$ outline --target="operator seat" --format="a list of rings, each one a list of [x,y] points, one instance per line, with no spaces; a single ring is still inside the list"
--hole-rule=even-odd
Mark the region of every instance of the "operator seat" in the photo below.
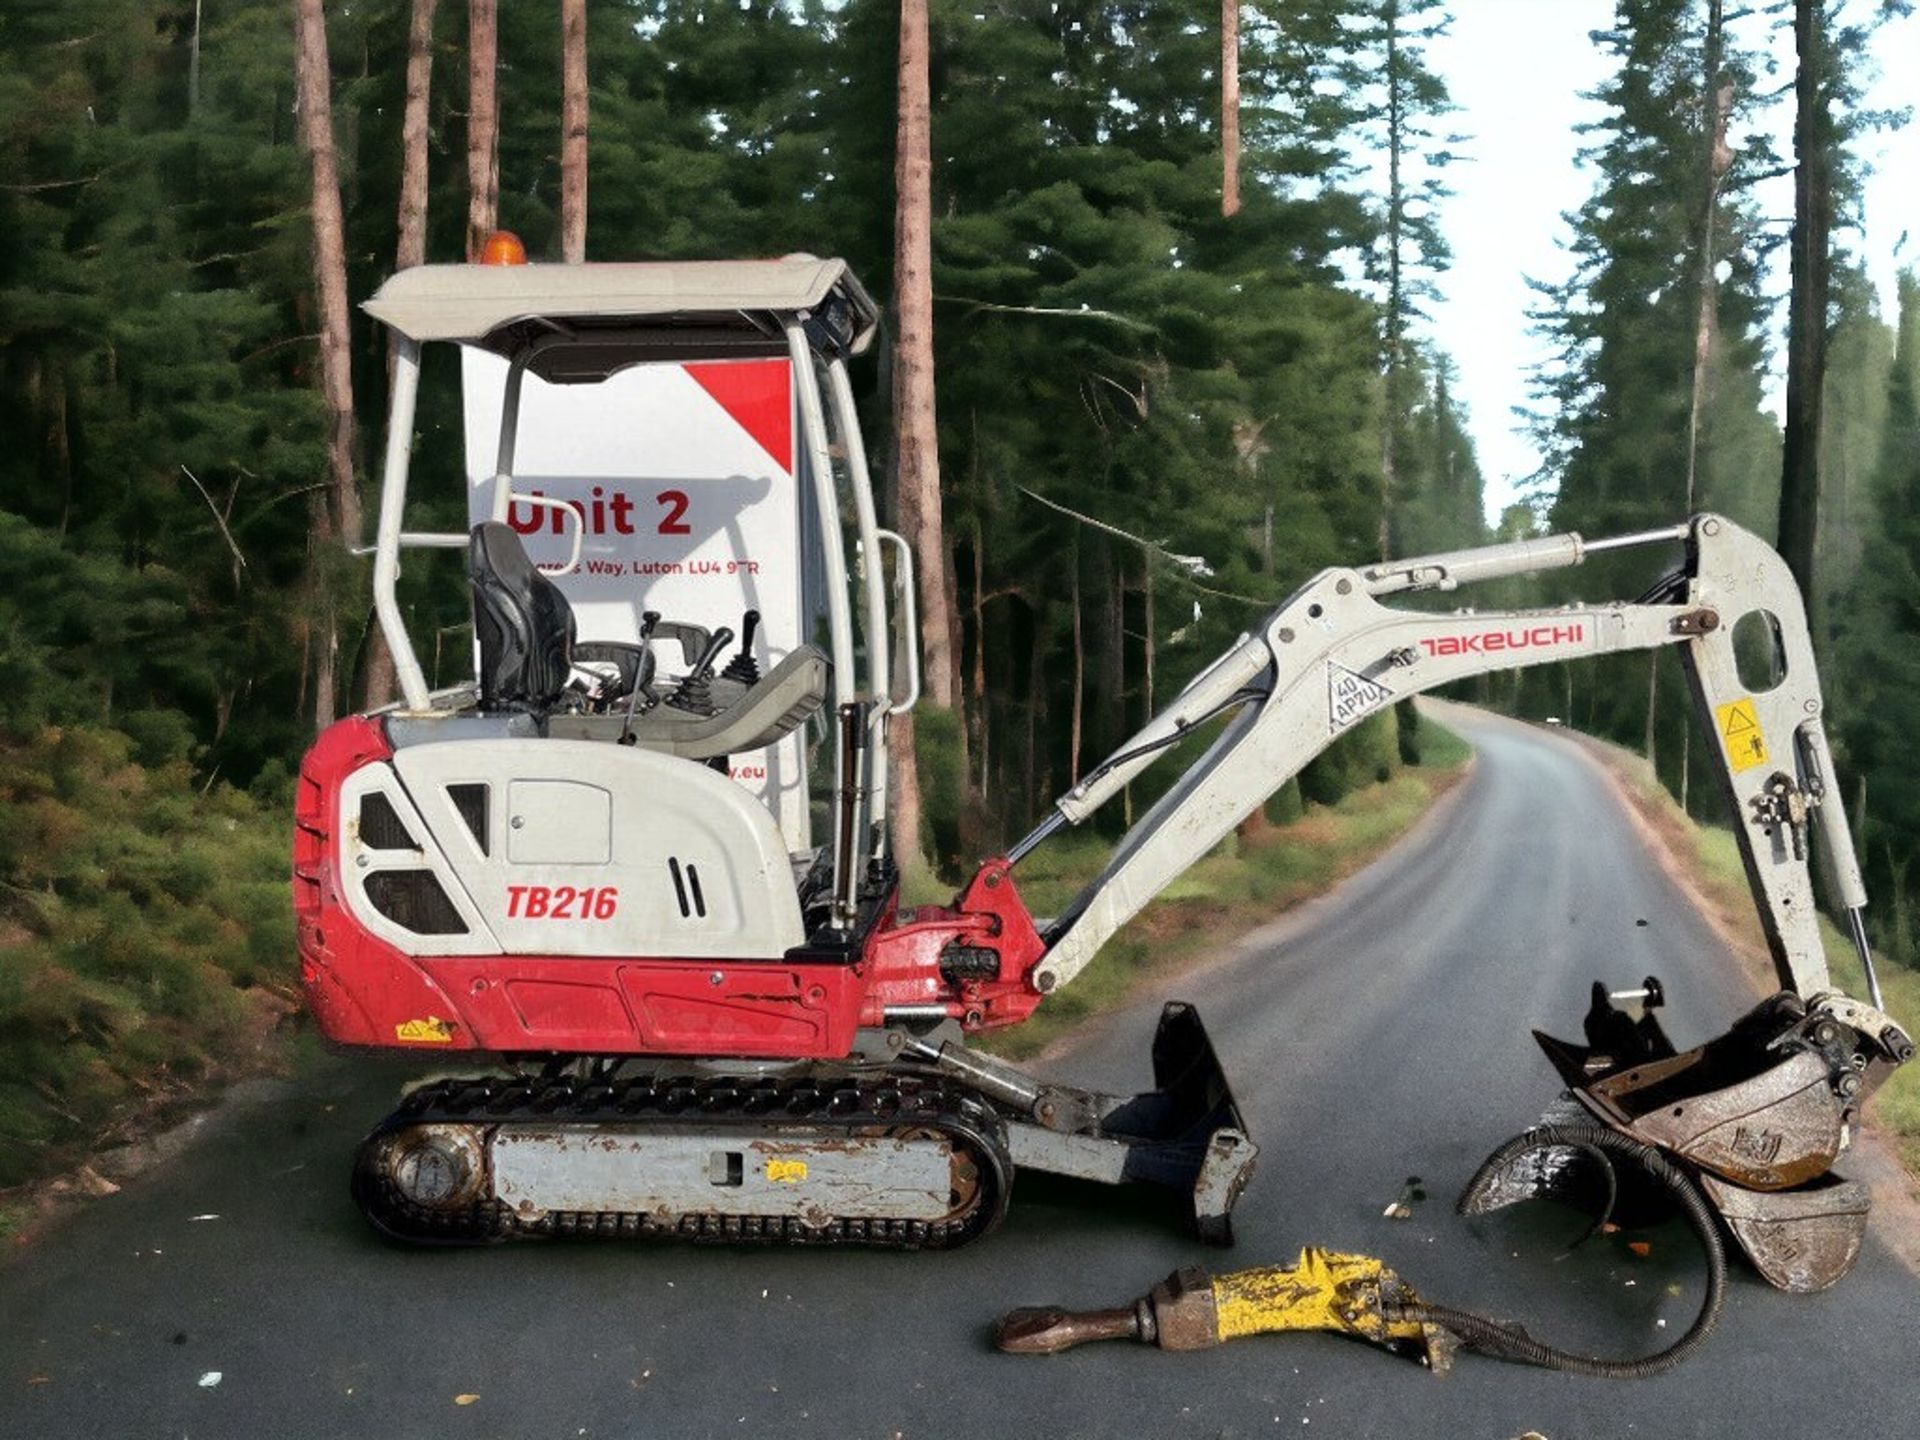
[[[477,675],[480,709],[546,712],[557,702],[570,676],[576,627],[572,608],[561,590],[531,562],[517,533],[507,524],[488,520],[471,528],[469,558],[474,621],[479,653]]]

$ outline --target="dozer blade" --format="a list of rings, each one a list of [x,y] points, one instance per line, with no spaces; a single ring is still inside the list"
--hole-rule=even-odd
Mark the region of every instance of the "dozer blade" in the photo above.
[[[1055,1116],[1076,1112],[1085,1122],[1045,1124],[1046,1105],[1038,1113],[1041,1123],[1015,1122],[1008,1125],[1008,1147],[1017,1167],[1105,1183],[1143,1182],[1188,1193],[1197,1234],[1206,1244],[1232,1244],[1231,1212],[1254,1171],[1257,1153],[1204,1026],[1193,1006],[1174,1001],[1163,1008],[1151,1049],[1155,1089],[1126,1098],[1048,1087]]]
[[[1614,1131],[1674,1157],[1695,1180],[1764,1278],[1779,1288],[1799,1292],[1825,1289],[1844,1275],[1856,1259],[1868,1209],[1866,1189],[1831,1172],[1857,1127],[1861,1102],[1906,1056],[1839,1019],[1828,1007],[1782,992],[1761,1003],[1718,1038],[1684,1052],[1677,1052],[1650,1011],[1661,1001],[1659,983],[1650,977],[1637,1013],[1615,1006],[1603,986],[1596,983],[1583,1046],[1534,1031],[1534,1036],[1582,1109]],[[1600,1199],[1602,1215],[1631,1225],[1647,1220],[1646,1191],[1629,1169],[1604,1176],[1604,1195],[1595,1189],[1595,1171],[1575,1149],[1556,1146],[1480,1179],[1471,1209],[1481,1212],[1535,1196]]]

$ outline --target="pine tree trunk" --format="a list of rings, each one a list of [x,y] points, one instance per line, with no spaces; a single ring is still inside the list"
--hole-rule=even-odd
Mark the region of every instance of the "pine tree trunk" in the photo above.
[[[990,713],[987,701],[987,633],[984,621],[985,611],[984,526],[975,512],[972,576],[972,606],[974,626],[974,640],[971,671],[971,720],[974,734],[974,761],[979,779],[978,793],[983,797],[991,792],[990,776]]]
[[[560,213],[563,261],[574,265],[585,260],[588,186],[588,94],[586,0],[562,0],[563,81]]]
[[[1233,217],[1240,210],[1240,143],[1239,0],[1223,0],[1221,27],[1221,129],[1223,170],[1221,212],[1224,217]]]
[[[395,271],[423,264],[426,257],[426,224],[428,215],[430,102],[433,52],[433,26],[438,0],[412,0],[408,38],[405,99],[403,115],[401,180],[397,207]],[[372,711],[392,701],[396,682],[394,662],[382,628],[376,623],[371,627],[363,694],[364,708]],[[391,383],[398,336],[389,334],[388,376]]]
[[[1085,675],[1085,659],[1083,625],[1081,606],[1082,593],[1079,576],[1079,559],[1076,546],[1071,594],[1072,619],[1073,681],[1070,734],[1069,784],[1079,783],[1083,738]]]
[[[1047,692],[1046,645],[1048,609],[1043,599],[1030,600],[1031,624],[1031,642],[1028,660],[1027,697],[1022,709],[1025,713],[1025,759],[1023,781],[1026,814],[1038,814],[1041,768],[1039,751],[1040,737],[1039,721]]]
[[[199,106],[201,59],[201,42],[203,11],[202,0],[194,0],[194,11],[192,24],[188,82],[188,113],[190,117],[197,115]]]
[[[426,256],[426,227],[428,214],[430,101],[433,52],[433,27],[438,0],[412,0],[408,40],[405,101],[402,129],[403,154],[397,216],[396,271],[424,263]]]
[[[1726,147],[1726,130],[1732,95],[1731,87],[1721,85],[1723,42],[1723,0],[1709,0],[1708,25],[1704,49],[1703,130],[1706,137],[1700,228],[1699,290],[1687,448],[1685,513],[1692,514],[1698,493],[1698,462],[1699,440],[1717,312],[1715,227],[1721,182],[1732,159]]]
[[[1795,0],[1795,33],[1797,53],[1795,143],[1795,217],[1792,235],[1786,412],[1777,544],[1811,606],[1813,595],[1820,475],[1819,443],[1824,382],[1830,260],[1832,128],[1821,83],[1825,67],[1824,0]]]
[[[1396,436],[1400,405],[1400,375],[1403,361],[1405,296],[1403,288],[1402,257],[1404,206],[1402,163],[1405,137],[1398,26],[1398,0],[1386,0],[1384,15],[1387,48],[1385,69],[1389,174],[1386,213],[1388,285],[1386,312],[1384,407],[1381,448],[1381,508],[1378,531],[1379,558],[1384,562],[1393,558],[1393,506],[1398,490]]]
[[[935,402],[931,262],[931,197],[929,43],[926,0],[901,0],[898,54],[892,411],[895,449],[892,482],[895,523],[914,553],[919,586],[924,705],[955,711],[962,705],[954,638],[957,622],[953,568],[942,525]],[[921,791],[911,747],[896,750],[894,821],[896,835],[917,846]]]
[[[498,120],[496,96],[497,47],[497,0],[468,0],[469,36],[469,87],[467,124],[468,212],[466,245],[468,262],[477,260],[488,234],[496,228],[498,203]]]
[[[322,0],[295,0],[296,78],[304,139],[311,165],[312,274],[320,341],[320,383],[327,416],[325,504],[313,511],[309,564],[318,657],[314,716],[319,725],[331,723],[335,696],[333,684],[337,631],[326,561],[334,545],[358,543],[361,517],[353,465],[354,423],[343,219],[331,115],[330,68]]]

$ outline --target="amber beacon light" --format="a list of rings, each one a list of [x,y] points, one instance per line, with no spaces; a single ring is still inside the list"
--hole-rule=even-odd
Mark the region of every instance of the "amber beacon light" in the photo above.
[[[510,231],[494,230],[487,235],[480,252],[478,263],[485,265],[504,266],[528,264],[526,251],[522,241]]]

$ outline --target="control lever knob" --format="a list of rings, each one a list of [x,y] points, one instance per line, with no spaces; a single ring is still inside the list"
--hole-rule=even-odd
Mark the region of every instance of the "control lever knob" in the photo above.
[[[720,653],[734,638],[731,628],[722,627],[714,632],[692,671],[683,680],[666,702],[669,706],[697,714],[710,715],[716,710],[710,693],[714,667]]]
[[[749,686],[758,682],[762,675],[752,652],[754,639],[761,617],[758,609],[747,609],[743,618],[740,649],[721,672],[722,677]]]
[[[662,618],[661,612],[648,610],[643,612],[638,633],[639,656],[633,682],[629,694],[625,720],[617,743],[628,746],[636,743],[633,726],[640,711],[640,702],[645,696],[649,708],[658,703],[658,697],[651,688],[656,666],[650,644],[652,635]]]

